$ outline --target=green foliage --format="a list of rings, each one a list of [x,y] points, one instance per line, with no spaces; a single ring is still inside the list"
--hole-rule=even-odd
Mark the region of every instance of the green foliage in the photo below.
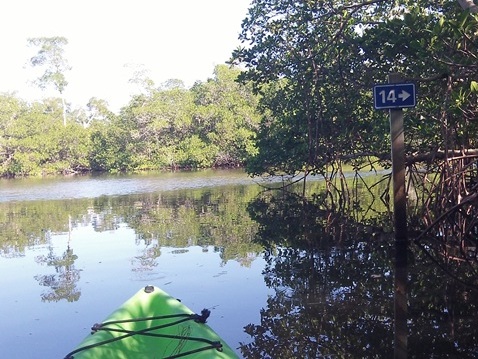
[[[91,171],[108,171],[114,173],[132,170],[132,154],[129,150],[131,149],[130,142],[130,135],[128,131],[122,128],[111,125],[100,124],[91,129],[91,153],[89,158]]]
[[[70,68],[67,61],[64,57],[64,46],[68,44],[68,40],[63,37],[42,37],[38,38],[32,38],[28,39],[28,44],[37,48],[38,52],[30,60],[30,64],[34,67],[44,67],[44,72],[37,80],[36,84],[41,88],[45,88],[49,86],[53,86],[55,90],[62,94],[68,83],[64,73],[72,68]]]
[[[93,147],[91,158],[91,167],[96,170],[107,171],[132,171],[155,170],[163,168],[201,168],[222,165],[231,165],[242,164],[250,153],[254,152],[254,131],[259,120],[256,110],[257,101],[248,88],[235,82],[240,71],[219,65],[215,72],[215,78],[203,83],[196,83],[191,90],[186,90],[180,81],[172,80],[155,89],[151,88],[143,94],[135,96],[127,107],[123,108],[120,115],[113,119],[111,123],[93,131],[92,136]]]
[[[193,119],[193,125],[202,140],[217,148],[213,165],[236,165],[243,164],[248,158],[256,152],[255,141],[255,135],[260,118],[257,112],[258,98],[252,94],[252,89],[246,85],[241,85],[235,81],[241,72],[237,69],[230,68],[225,65],[220,65],[215,68],[214,75],[216,76],[205,83],[198,83],[191,89],[194,95],[196,107]]]
[[[127,171],[154,170],[162,168],[200,168],[225,165],[241,165],[255,150],[254,139],[255,131],[259,118],[256,111],[257,99],[247,87],[239,84],[235,81],[240,71],[223,65],[216,67],[215,77],[204,83],[197,82],[191,90],[186,90],[180,81],[172,80],[164,84],[159,89],[151,89],[145,93],[135,96],[127,107],[123,108],[120,115],[101,131],[93,131],[92,168],[105,171]]]
[[[370,155],[382,161],[389,159],[389,127],[386,113],[373,110],[371,92],[373,84],[385,81],[389,72],[401,72],[406,80],[418,82],[419,102],[417,108],[407,110],[406,125],[407,155],[411,156],[441,148],[465,149],[477,146],[478,87],[475,49],[478,33],[478,15],[460,9],[455,0],[427,1],[373,1],[358,3],[350,0],[330,1],[254,0],[243,23],[240,37],[244,46],[234,51],[231,62],[242,65],[246,71],[224,65],[216,66],[212,78],[186,89],[180,80],[170,80],[156,88],[144,68],[137,68],[132,81],[140,86],[140,92],[115,117],[101,99],[91,99],[85,109],[69,110],[63,99],[49,99],[40,104],[26,104],[10,95],[1,98],[0,177],[48,173],[64,173],[93,170],[114,172],[152,170],[167,168],[247,165],[250,174],[326,173],[331,162],[364,163]],[[38,51],[30,60],[31,66],[40,66],[45,70],[38,82],[43,87],[51,85],[61,94],[67,84],[64,74],[69,68],[64,55],[65,37],[28,39]],[[53,122],[61,118],[82,126],[67,127],[63,133]]]
[[[478,82],[474,81],[471,81],[470,88],[471,92],[473,93],[477,93],[478,91]]]
[[[214,145],[209,145],[203,141],[197,135],[193,135],[181,142],[178,149],[177,160],[178,164],[182,167],[202,168],[206,168],[210,167],[214,164],[214,160],[217,154],[218,150]]]
[[[417,153],[440,147],[457,148],[469,148],[476,145],[476,130],[477,98],[475,81],[478,76],[474,51],[478,33],[477,15],[461,11],[455,0],[445,0],[431,3],[427,1],[376,1],[359,3],[347,0],[329,2],[319,1],[278,1],[256,0],[252,4],[242,26],[241,38],[243,46],[234,51],[231,61],[246,67],[247,71],[241,74],[241,79],[253,83],[255,90],[262,94],[263,119],[258,140],[258,152],[248,170],[253,174],[302,171],[324,171],[329,162],[373,155],[380,159],[389,157],[388,123],[385,113],[374,111],[372,107],[371,90],[374,83],[385,82],[389,72],[401,72],[409,82],[411,78],[419,83],[419,103],[416,109],[407,111],[407,152]]]
[[[90,145],[89,134],[79,125],[71,124],[65,127],[58,120],[57,115],[61,116],[61,108],[55,107],[62,105],[57,102],[36,103],[29,106],[10,96],[0,96],[0,105],[2,109],[0,113],[0,149],[1,156],[0,175],[5,177],[61,173],[65,174],[86,171],[89,167],[88,153]]]
[[[40,103],[26,104],[11,95],[0,95],[0,175],[9,177],[34,175],[75,173],[89,171],[120,172],[154,170],[169,168],[198,168],[242,165],[250,155],[255,153],[255,134],[260,117],[257,112],[257,98],[248,87],[236,82],[239,70],[224,65],[216,67],[214,78],[204,83],[197,82],[189,91],[179,80],[170,80],[156,89],[149,83],[149,90],[133,97],[128,105],[122,109],[119,115],[115,115],[109,110],[106,101],[92,97],[84,109],[80,108],[67,112],[68,123],[61,124],[65,102],[57,98],[49,98]],[[49,60],[38,60],[39,65]]]
[[[64,46],[68,45],[68,40],[63,37],[42,37],[38,38],[32,38],[28,39],[28,44],[37,48],[38,52],[29,60],[32,67],[42,67],[44,70],[43,74],[38,77],[35,83],[42,89],[52,86],[61,96],[68,83],[66,79],[65,72],[70,70],[71,68],[64,56]],[[66,126],[66,106],[65,101],[62,97],[63,125]]]

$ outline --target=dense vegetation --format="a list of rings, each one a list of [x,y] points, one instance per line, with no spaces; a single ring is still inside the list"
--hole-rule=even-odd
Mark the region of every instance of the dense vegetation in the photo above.
[[[477,113],[477,80],[476,52],[478,17],[468,11],[464,11],[456,0],[426,1],[349,1],[276,1],[254,0],[244,23],[241,36],[244,46],[234,52],[232,61],[247,68],[240,78],[253,82],[256,90],[263,95],[262,105],[270,111],[267,120],[262,122],[258,142],[259,153],[251,163],[250,171],[257,173],[285,170],[292,173],[300,169],[323,172],[326,164],[336,160],[365,159],[370,155],[380,159],[388,159],[389,146],[387,113],[373,111],[371,89],[375,83],[386,83],[388,74],[395,72],[401,73],[405,82],[416,82],[419,86],[419,103],[416,109],[407,111],[406,122],[407,151],[409,163],[442,155],[449,150],[469,150],[476,147]]]
[[[289,357],[297,353],[348,356],[353,350],[377,356],[390,353],[392,314],[389,307],[377,304],[392,292],[388,209],[383,216],[356,215],[372,209],[355,189],[362,186],[387,203],[388,183],[382,182],[383,188],[356,178],[353,186],[340,177],[342,165],[350,162],[357,170],[391,162],[388,114],[372,109],[372,85],[386,82],[388,74],[400,72],[405,82],[416,82],[420,99],[416,108],[406,110],[405,125],[407,175],[409,235],[418,251],[409,254],[412,265],[410,287],[410,349],[420,357],[446,353],[453,357],[477,355],[470,324],[474,322],[477,304],[470,292],[478,287],[478,138],[478,67],[477,63],[478,23],[477,6],[467,0],[336,0],[253,0],[240,35],[244,45],[233,52],[231,62],[245,71],[218,65],[213,78],[186,90],[179,81],[170,81],[157,88],[148,77],[134,80],[144,88],[118,115],[111,113],[103,100],[92,99],[85,110],[66,109],[63,98],[28,104],[8,94],[0,98],[0,176],[91,171],[135,171],[165,168],[202,167],[246,164],[250,174],[323,174],[327,190],[317,189],[308,199],[285,192],[266,194],[249,203],[249,214],[258,225],[249,232],[250,220],[244,213],[222,221],[207,212],[199,222],[186,204],[179,209],[187,212],[184,221],[176,225],[161,221],[174,213],[169,207],[148,211],[148,200],[140,204],[145,213],[134,213],[127,222],[147,241],[153,232],[154,249],[139,259],[138,265],[145,267],[160,254],[160,240],[169,228],[176,228],[179,240],[186,240],[181,227],[192,227],[198,242],[204,237],[223,238],[238,229],[237,239],[253,236],[266,250],[266,283],[278,290],[261,313],[261,324],[245,327],[255,342],[242,347],[243,353],[251,357]],[[61,95],[65,81],[61,75],[68,66],[55,54],[53,65],[39,83],[53,85]],[[11,239],[3,253],[21,252],[24,241],[18,250]],[[67,44],[59,37],[45,41],[54,47]],[[437,284],[430,281],[445,274],[446,279]],[[309,338],[303,347],[295,338]],[[436,325],[446,321],[449,332]],[[18,225],[8,231],[16,238]],[[352,277],[346,267],[356,268]],[[225,213],[236,213],[225,206]]]
[[[245,68],[239,77],[259,94],[263,116],[257,137],[257,153],[247,163],[248,171],[256,175],[286,173],[322,174],[333,188],[335,179],[343,174],[342,164],[350,161],[358,170],[375,166],[377,161],[386,166],[390,165],[390,141],[388,112],[373,110],[372,88],[375,83],[386,83],[390,73],[399,74],[404,82],[416,82],[418,90],[418,105],[405,111],[405,148],[408,194],[408,218],[417,230],[428,235],[432,242],[440,237],[442,246],[429,254],[446,261],[451,255],[447,248],[453,248],[453,256],[473,266],[477,264],[478,196],[478,76],[477,55],[478,33],[478,6],[471,1],[442,0],[436,1],[412,0],[340,0],[336,1],[254,0],[242,25],[242,46],[234,51],[230,62]],[[338,188],[342,191],[340,201],[344,204],[349,194],[346,188]],[[431,247],[423,235],[418,238],[424,250]]]
[[[50,98],[40,102],[28,103],[10,94],[0,95],[0,176],[9,177],[48,174],[67,174],[91,171],[106,171],[110,172],[152,170],[172,168],[197,168],[219,166],[241,166],[247,158],[255,153],[255,131],[258,125],[257,98],[247,86],[236,83],[240,71],[225,65],[215,67],[214,77],[205,82],[198,82],[190,89],[185,89],[181,81],[169,81],[156,89],[148,79],[138,79],[151,85],[135,97],[116,115],[109,110],[107,102],[93,97],[84,109],[64,109],[65,102],[60,98]]]
[[[71,173],[85,171],[133,171],[165,168],[204,167],[246,164],[251,174],[298,173],[326,173],[332,164],[351,162],[358,168],[378,159],[383,164],[389,161],[389,128],[386,113],[373,110],[371,92],[373,84],[385,82],[391,72],[401,73],[405,81],[418,83],[419,102],[417,108],[408,110],[406,116],[407,164],[420,162],[436,172],[436,160],[451,159],[465,155],[470,161],[478,156],[476,148],[478,76],[476,52],[478,16],[464,8],[467,2],[453,0],[427,1],[393,1],[377,0],[358,2],[347,0],[334,1],[254,0],[242,25],[242,47],[233,52],[231,62],[240,66],[244,71],[222,65],[216,67],[213,78],[186,90],[179,80],[172,80],[158,87],[141,72],[133,80],[143,88],[118,115],[111,113],[103,100],[92,98],[85,109],[69,109],[61,94],[68,83],[64,75],[69,68],[62,50],[69,43],[62,37],[29,39],[29,43],[39,50],[30,63],[46,71],[37,80],[38,86],[55,88],[60,97],[28,104],[12,95],[0,96],[0,176],[15,176],[45,173]]]

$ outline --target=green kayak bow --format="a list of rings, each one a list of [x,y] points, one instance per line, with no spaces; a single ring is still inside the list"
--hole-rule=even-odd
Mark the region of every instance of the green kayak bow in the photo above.
[[[92,331],[74,350],[65,356],[65,359],[140,359],[164,359],[168,358],[221,359],[238,358],[234,351],[205,323],[210,313],[206,308],[199,315],[193,312],[179,301],[157,287],[147,285],[128,300],[102,322],[93,326]]]

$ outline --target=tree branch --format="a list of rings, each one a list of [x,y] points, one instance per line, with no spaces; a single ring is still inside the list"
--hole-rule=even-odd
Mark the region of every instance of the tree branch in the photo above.
[[[407,156],[406,159],[406,164],[408,165],[413,163],[430,161],[436,159],[442,160],[447,158],[449,159],[453,159],[467,157],[478,157],[478,149],[468,149],[466,150],[458,150],[438,151],[423,153],[415,155]]]
[[[478,5],[475,4],[473,0],[458,0],[458,2],[464,11],[469,10],[471,14],[472,13],[478,13]]]
[[[478,149],[466,149],[464,150],[451,150],[445,151],[441,150],[430,152],[421,153],[413,155],[406,156],[405,161],[407,165],[409,165],[420,162],[427,162],[435,160],[440,160],[449,159],[449,160],[467,157],[470,158],[478,158]],[[389,152],[383,153],[362,152],[358,153],[338,156],[341,161],[347,161],[355,159],[362,157],[376,157],[380,160],[390,160],[391,156]]]
[[[385,2],[388,0],[372,0],[368,1],[364,1],[363,3],[352,4],[350,5],[345,5],[341,7],[341,9],[345,9],[358,8],[374,4],[379,3]]]

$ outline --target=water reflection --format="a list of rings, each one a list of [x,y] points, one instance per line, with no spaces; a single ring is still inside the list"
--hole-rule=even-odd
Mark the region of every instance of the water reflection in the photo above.
[[[250,216],[260,223],[256,240],[266,247],[267,266],[264,272],[266,284],[276,292],[261,311],[261,324],[252,323],[244,328],[253,340],[249,343],[242,343],[241,350],[245,358],[381,358],[393,356],[393,234],[380,226],[387,221],[378,214],[356,221],[354,216],[325,209],[317,203],[286,193],[265,193],[249,205]],[[478,297],[468,288],[459,284],[435,265],[431,265],[420,251],[413,247],[410,254],[412,265],[410,269],[409,358],[476,358],[478,354],[478,329],[474,324],[478,318]]]
[[[35,275],[34,278],[43,286],[48,287],[47,291],[41,294],[41,300],[48,302],[57,302],[64,299],[70,302],[76,301],[80,298],[81,292],[77,285],[80,278],[80,270],[75,268],[75,262],[78,258],[78,256],[74,254],[72,249],[69,246],[60,256],[55,255],[53,247],[49,247],[47,255],[40,255],[35,258],[35,261],[39,264],[54,268],[54,274],[43,274]]]
[[[79,342],[91,325],[103,318],[143,285],[154,283],[186,302],[193,310],[212,309],[211,324],[231,346],[238,348],[239,341],[248,338],[242,328],[248,323],[257,321],[260,307],[265,303],[268,291],[260,275],[264,264],[260,245],[251,242],[258,226],[249,216],[245,204],[256,196],[260,188],[253,185],[236,185],[237,181],[253,182],[242,173],[223,180],[223,185],[217,186],[206,175],[187,184],[186,176],[176,183],[185,185],[180,190],[166,190],[160,186],[154,188],[154,178],[135,177],[135,181],[147,183],[128,183],[127,189],[115,188],[116,196],[96,195],[97,187],[88,192],[81,178],[78,184],[82,190],[67,199],[59,199],[66,193],[72,193],[75,180],[66,180],[66,190],[58,180],[54,190],[46,191],[41,182],[39,190],[33,180],[23,187],[14,181],[0,183],[0,282],[4,290],[0,291],[0,301],[4,304],[0,309],[0,330],[4,335],[0,341],[1,357],[30,358],[34,357],[49,358],[61,357]],[[16,190],[16,200],[6,201],[3,195]],[[131,193],[130,188],[145,188],[153,188],[140,193]],[[51,345],[52,339],[62,336],[62,341]],[[9,315],[12,311],[16,312],[15,319]]]
[[[188,251],[187,247],[200,246],[207,250],[211,245],[225,263],[229,260],[235,260],[248,267],[261,250],[260,246],[251,242],[258,226],[248,216],[245,203],[257,195],[259,188],[248,186],[223,187],[197,190],[192,189],[179,191],[117,196],[102,196],[97,198],[55,201],[35,201],[0,203],[0,257],[16,257],[24,255],[27,249],[38,245],[48,249],[45,254],[37,255],[35,261],[46,269],[33,277],[42,286],[48,288],[41,296],[43,301],[56,302],[63,299],[70,302],[80,299],[81,291],[76,285],[80,279],[80,270],[75,268],[75,261],[79,258],[73,251],[78,242],[74,240],[75,233],[78,229],[91,227],[95,232],[115,232],[122,226],[126,226],[134,231],[134,240],[138,253],[130,259],[131,269],[138,280],[154,280],[162,277],[156,270],[163,246],[177,248],[172,254],[180,254]],[[68,237],[66,249],[55,247],[52,243],[52,234]]]
[[[268,306],[261,311],[261,323],[257,325],[251,324],[245,330],[252,336],[253,342],[240,347],[246,358],[268,358],[297,357],[297,353],[309,358],[330,357],[373,357],[373,353],[385,357],[390,355],[392,336],[391,326],[393,316],[390,305],[386,305],[392,292],[390,249],[386,240],[388,236],[379,225],[357,223],[351,218],[322,209],[311,202],[286,193],[278,195],[267,193],[250,204],[249,209],[252,217],[260,224],[257,239],[267,248],[266,257],[267,266],[264,272],[266,284],[275,290],[275,295],[268,300]]]
[[[388,187],[386,181],[376,187],[364,182],[363,187],[377,192],[364,194],[358,186],[350,186],[357,193],[341,202],[326,204],[323,182],[308,183],[306,199],[287,192],[262,192],[258,186],[236,185],[196,189],[188,188],[172,191],[153,190],[148,192],[63,200],[39,200],[0,203],[0,266],[21,268],[9,278],[1,277],[5,287],[14,283],[30,296],[25,296],[29,303],[41,302],[56,312],[48,317],[63,318],[69,314],[70,333],[77,330],[74,311],[83,304],[83,314],[92,311],[92,306],[101,306],[100,317],[119,304],[105,298],[126,299],[117,289],[126,287],[126,298],[131,287],[137,290],[137,281],[173,287],[175,292],[202,294],[204,301],[224,311],[213,327],[220,330],[222,324],[231,345],[241,340],[240,351],[245,358],[378,358],[391,357],[393,352],[393,241],[390,210],[382,200]],[[478,358],[477,336],[478,304],[475,269],[468,257],[477,255],[470,238],[464,248],[433,245],[446,226],[416,243],[427,250],[411,246],[409,254],[409,358]],[[264,267],[256,268],[258,279],[252,286],[247,272],[237,270],[253,267],[262,253],[265,261]],[[270,294],[266,303],[253,297],[265,284]],[[3,292],[6,309],[19,299],[15,293]],[[58,301],[71,306],[66,314],[63,306],[53,307]],[[44,306],[29,316],[35,318],[46,310]],[[26,275],[22,270],[29,259],[32,264]],[[24,281],[18,286],[15,278],[23,276]],[[416,234],[418,223],[410,230]],[[72,345],[79,339],[75,333]],[[36,323],[30,318],[29,327]],[[71,346],[60,351],[68,352]]]

